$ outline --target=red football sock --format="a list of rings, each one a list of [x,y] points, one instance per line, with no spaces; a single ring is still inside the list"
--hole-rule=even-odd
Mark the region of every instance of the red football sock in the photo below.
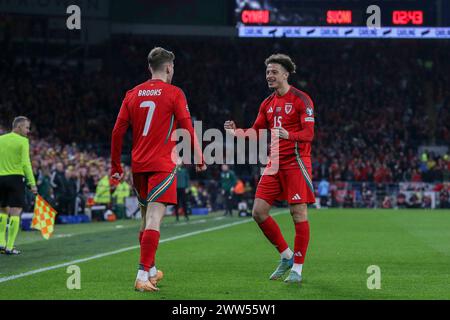
[[[144,231],[140,231],[139,234],[139,242],[141,245],[143,235],[144,233]],[[153,261],[153,265],[152,263],[151,268],[155,266],[155,264]]]
[[[145,271],[149,271],[149,270],[154,263],[156,252],[158,245],[160,237],[160,232],[155,230],[144,230],[141,244],[140,265],[140,269]]]
[[[296,236],[295,234],[294,253],[294,264],[303,264],[305,259],[306,254],[310,238],[310,229],[308,220],[303,222],[295,223]]]
[[[275,246],[277,250],[281,253],[288,248],[288,245],[284,238],[278,225],[275,220],[271,217],[270,216],[262,223],[258,224],[264,234],[271,243]]]

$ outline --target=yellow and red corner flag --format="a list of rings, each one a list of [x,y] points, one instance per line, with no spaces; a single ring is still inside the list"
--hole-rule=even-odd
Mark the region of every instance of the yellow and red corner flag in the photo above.
[[[48,240],[52,234],[54,230],[54,225],[55,219],[57,212],[38,194],[35,201],[34,214],[31,227],[35,229],[40,230],[43,237]]]

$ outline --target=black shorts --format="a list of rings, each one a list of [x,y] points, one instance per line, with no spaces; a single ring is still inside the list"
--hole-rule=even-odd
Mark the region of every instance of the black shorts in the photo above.
[[[0,176],[0,207],[12,207],[23,208],[24,204],[25,196],[25,180],[24,176],[20,175],[9,175],[5,176]]]

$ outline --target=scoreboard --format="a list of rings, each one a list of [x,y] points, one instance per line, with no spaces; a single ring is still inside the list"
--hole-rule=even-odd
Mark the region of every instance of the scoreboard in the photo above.
[[[450,22],[445,12],[450,9],[449,1],[435,0],[387,0],[383,1],[345,0],[235,0],[235,22],[241,37],[303,37],[318,38],[322,37],[337,38],[450,38]],[[373,21],[375,15],[379,24],[375,29],[368,21]]]

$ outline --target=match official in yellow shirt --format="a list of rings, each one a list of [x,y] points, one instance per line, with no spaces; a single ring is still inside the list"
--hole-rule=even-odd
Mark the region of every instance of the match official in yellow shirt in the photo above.
[[[14,119],[12,126],[12,132],[0,136],[0,253],[11,255],[16,255],[21,253],[15,248],[14,244],[20,225],[20,215],[24,206],[25,192],[25,180],[33,193],[37,195],[37,189],[35,179],[33,173],[30,159],[28,135],[30,131],[30,120],[22,115]],[[9,226],[7,240],[6,237],[6,229],[9,216]]]

